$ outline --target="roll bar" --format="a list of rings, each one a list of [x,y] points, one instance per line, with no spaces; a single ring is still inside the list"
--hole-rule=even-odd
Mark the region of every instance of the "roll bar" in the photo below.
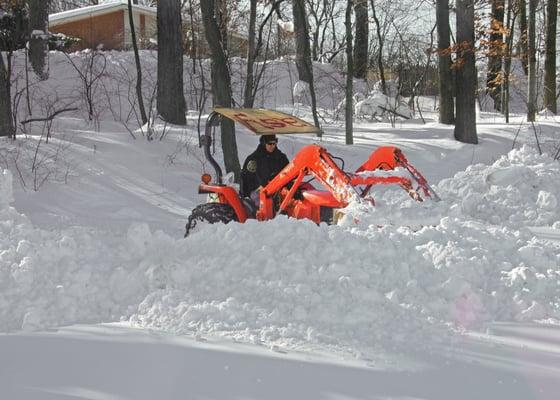
[[[204,153],[206,158],[214,168],[216,173],[216,181],[218,184],[222,184],[222,177],[223,173],[221,168],[217,162],[212,155],[210,150],[212,143],[212,127],[218,125],[221,120],[221,115],[213,110],[209,115],[206,122],[204,134],[201,138],[201,144],[204,148]]]
[[[204,146],[204,152],[207,159],[216,171],[216,183],[222,185],[222,170],[219,165],[210,152],[210,148],[212,144],[212,127],[218,125],[222,118],[226,118],[239,123],[252,132],[258,135],[277,134],[306,133],[321,133],[320,129],[309,123],[294,116],[278,111],[266,109],[232,108],[215,107],[209,115],[206,122],[204,135],[200,139],[200,146]]]

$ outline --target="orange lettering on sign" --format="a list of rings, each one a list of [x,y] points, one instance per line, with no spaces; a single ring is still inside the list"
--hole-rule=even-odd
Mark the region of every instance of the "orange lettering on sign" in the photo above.
[[[236,113],[234,116],[234,118],[245,125],[250,129],[252,129],[251,122],[253,121],[244,113]]]
[[[273,130],[276,128],[283,128],[287,126],[287,123],[283,119],[272,117],[267,118],[251,119],[247,114],[243,113],[236,113],[234,116],[238,121],[244,124],[251,129],[255,125],[259,125],[267,129]],[[292,121],[291,126],[303,126],[301,125],[297,125],[293,123],[293,119]],[[289,117],[288,120],[291,120]]]
[[[296,119],[287,117],[288,118],[285,118],[281,119],[281,121],[291,126],[298,127],[305,127],[306,125],[302,123],[297,121]]]
[[[282,128],[286,126],[286,124],[282,122],[283,121],[278,118],[264,118],[266,119],[261,119],[262,122],[265,123],[262,125],[272,129],[275,128]],[[267,125],[263,125],[266,124],[269,124]]]
[[[232,119],[242,124],[249,129],[262,134],[278,132],[285,132],[292,133],[292,128],[296,131],[300,128],[309,129],[314,127],[294,117],[286,116],[279,116],[265,115],[268,113],[261,113],[261,115],[254,115],[250,113],[242,112],[238,112],[233,114],[230,114]]]

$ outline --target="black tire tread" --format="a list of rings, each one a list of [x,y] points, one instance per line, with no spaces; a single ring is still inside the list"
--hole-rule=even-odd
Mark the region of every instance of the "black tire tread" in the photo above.
[[[237,221],[238,219],[234,209],[229,204],[217,203],[206,203],[197,206],[193,209],[186,224],[186,229],[185,236],[186,238],[200,222],[212,224],[217,223],[222,223],[226,224],[232,221]]]

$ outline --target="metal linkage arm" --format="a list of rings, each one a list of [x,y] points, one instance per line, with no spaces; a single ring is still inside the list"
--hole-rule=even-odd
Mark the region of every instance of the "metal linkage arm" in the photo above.
[[[264,188],[260,191],[260,208],[257,214],[258,218],[263,220],[273,218],[274,214],[273,207],[273,196],[295,179],[298,178],[290,190],[292,197],[305,175],[312,175],[326,187],[329,188],[335,198],[342,203],[347,204],[354,199],[359,199],[359,195],[351,183],[351,178],[337,166],[325,149],[317,145],[310,145],[304,147],[284,169]],[[284,207],[288,204],[283,204]],[[303,175],[300,174],[304,171]]]
[[[411,177],[422,191],[424,196],[439,202],[440,199],[436,192],[432,189],[425,178],[417,169],[412,166],[399,148],[391,146],[385,146],[379,148],[371,154],[367,161],[356,170],[356,173],[367,171],[383,170],[387,171],[396,169],[397,167],[401,167],[407,170]],[[364,184],[368,186],[363,190],[362,196],[366,195],[373,184],[384,184],[395,183],[400,185],[408,192],[410,196],[416,200],[421,201],[422,197],[413,187],[412,180],[404,177],[386,177],[375,179],[367,183],[353,180],[352,184]]]

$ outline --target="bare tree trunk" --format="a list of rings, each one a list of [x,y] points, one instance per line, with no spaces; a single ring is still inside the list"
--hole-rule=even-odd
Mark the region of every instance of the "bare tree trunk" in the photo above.
[[[504,67],[504,83],[502,87],[502,109],[506,123],[509,123],[509,92],[510,80],[511,64],[513,45],[513,41],[516,17],[517,17],[517,10],[513,10],[514,6],[511,0],[508,1],[507,18],[507,29],[508,33],[506,39],[506,50],[503,63]]]
[[[145,125],[148,121],[144,105],[142,91],[142,73],[137,41],[135,30],[133,14],[132,5],[132,0],[128,0],[129,25],[130,25],[131,36],[135,59],[135,62],[137,74],[136,91],[140,113],[141,115],[142,125]]]
[[[222,47],[226,53],[226,57],[230,57],[228,55],[229,44],[228,43],[228,17],[229,19],[228,10],[228,2],[225,0],[213,0],[215,4],[215,15],[217,20],[221,35]]]
[[[491,31],[488,61],[487,86],[486,90],[490,96],[494,101],[494,106],[495,110],[501,110],[501,81],[503,36],[502,34],[504,18],[504,12],[505,0],[492,0],[491,22],[490,31]]]
[[[251,108],[254,106],[254,100],[262,77],[266,68],[266,62],[263,62],[262,66],[255,77],[255,61],[259,58],[264,42],[263,37],[265,26],[272,23],[272,19],[275,12],[280,18],[279,6],[285,0],[275,0],[270,3],[271,9],[258,26],[258,30],[256,26],[256,17],[257,1],[251,0],[251,8],[250,12],[247,65],[246,73],[247,79],[245,83],[244,94],[244,107]],[[266,41],[265,55],[268,53],[269,46],[270,32]]]
[[[255,56],[256,36],[256,31],[255,33],[256,25],[257,0],[250,0],[250,9],[248,33],[247,65],[245,86],[244,91],[244,101],[243,106],[247,108],[252,108],[254,101],[253,93],[254,71]]]
[[[451,58],[449,14],[449,0],[437,0],[436,15],[438,38],[438,74],[439,78],[438,82],[439,102],[439,121],[444,124],[454,124],[453,77],[451,66],[452,64]]]
[[[298,76],[299,80],[306,82],[309,86],[311,101],[311,105],[315,126],[320,128],[320,125],[317,112],[316,97],[314,86],[313,73],[313,68],[311,59],[309,39],[308,28],[306,19],[305,0],[293,0],[293,7],[294,27],[296,38],[296,64],[298,72]]]
[[[293,0],[293,10],[294,26],[296,46],[296,68],[297,66],[299,80],[310,83],[313,79],[310,69],[308,68],[307,61],[310,57],[310,49],[308,32],[306,19],[305,2],[304,0]]]
[[[375,0],[370,0],[372,10],[372,14],[375,23],[379,49],[378,50],[378,54],[377,61],[380,78],[381,83],[382,93],[386,95],[387,93],[385,74],[383,60],[383,52],[384,40],[382,36],[380,22],[377,16],[375,4]]]
[[[368,60],[368,38],[369,34],[368,23],[368,5],[367,0],[354,0],[355,20],[355,47],[354,45],[353,63],[354,77],[362,79],[366,79]]]
[[[536,104],[536,11],[538,0],[529,0],[528,25],[528,78],[527,119],[529,121],[535,121],[536,109],[537,105]]]
[[[544,106],[553,113],[557,115],[556,78],[556,44],[557,24],[558,2],[557,0],[548,0],[547,5],[546,41],[545,60],[545,72],[544,95]]]
[[[312,43],[311,49],[312,61],[318,61],[319,54],[319,37],[322,20],[324,13],[324,9],[321,9],[321,14],[319,15],[318,13],[321,7],[320,1],[311,0],[307,0],[308,6],[308,18],[313,19],[314,25],[314,30],[310,33],[313,38]]]
[[[183,65],[181,19],[181,5],[179,0],[159,0],[157,6],[158,58],[157,108],[159,113],[165,121],[175,124],[182,125],[186,124],[185,111],[186,105],[183,90]]]
[[[345,137],[347,145],[353,144],[353,77],[354,73],[353,52],[352,22],[351,20],[353,0],[347,0],[347,3],[345,17],[346,39],[346,61],[347,65],[346,84],[345,125]]]
[[[419,78],[416,81],[412,89],[408,104],[414,114],[415,111],[415,106],[414,102],[416,97],[417,104],[418,103],[417,96],[419,92],[431,65],[432,52],[429,52],[427,56],[426,63],[423,71]],[[433,49],[434,39],[434,32],[437,27],[437,22],[430,32],[430,38],[429,49]],[[418,105],[418,109],[420,116],[425,124],[419,104]]]
[[[2,52],[0,52],[0,136],[15,137],[15,131],[11,106],[10,81],[9,67],[7,68],[4,62]]]
[[[456,92],[462,95],[457,96],[456,107],[456,120],[454,134],[456,140],[466,143],[474,144],[478,143],[476,128],[476,93],[477,83],[475,66],[474,43],[475,38],[474,31],[474,4],[475,0],[457,0],[456,15],[457,37],[458,52],[457,57],[460,62],[460,66],[457,71],[456,84]]]
[[[528,40],[527,11],[527,7],[526,0],[517,0],[518,2],[519,21],[520,33],[518,45],[518,52],[522,62],[523,68],[525,75],[528,75]]]
[[[210,50],[211,62],[211,75],[213,102],[214,106],[227,107],[231,107],[233,103],[232,99],[231,80],[228,65],[227,55],[224,49],[222,33],[218,22],[214,0],[200,0],[201,11],[206,39]],[[237,180],[239,179],[241,169],[238,156],[234,125],[232,121],[226,118],[222,118],[221,127],[221,141],[225,167],[227,172],[234,172]]]
[[[29,27],[30,31],[29,50],[29,58],[33,69],[36,75],[42,80],[48,79],[48,73],[46,69],[46,60],[48,52],[48,40],[46,34],[47,34],[48,20],[48,11],[50,0],[29,0]]]
[[[194,18],[193,0],[183,0],[183,4],[182,8],[184,7],[185,1],[188,1],[188,9],[187,13],[189,18],[189,31],[188,35],[190,36],[187,42],[187,53],[190,57],[192,62],[193,74],[196,74],[197,68],[197,59],[199,58],[198,51],[199,53],[197,35],[199,31],[199,26],[195,25]]]

